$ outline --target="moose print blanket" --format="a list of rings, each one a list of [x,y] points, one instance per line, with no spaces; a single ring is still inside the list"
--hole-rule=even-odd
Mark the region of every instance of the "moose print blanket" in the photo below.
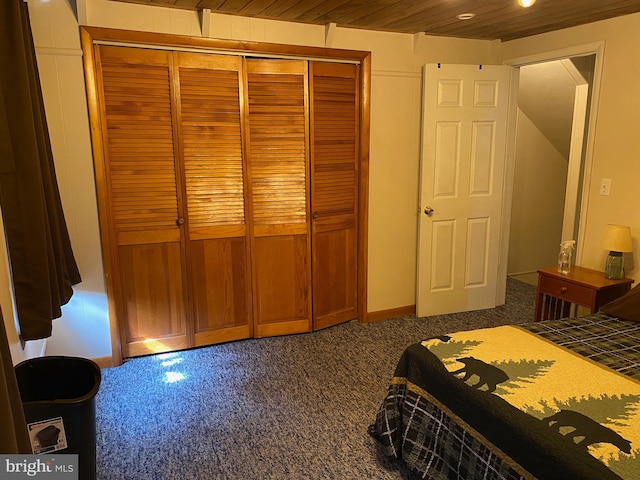
[[[442,411],[480,439],[483,447],[500,455],[504,462],[494,466],[498,478],[545,478],[623,479],[627,480],[640,479],[640,382],[555,344],[523,328],[514,325],[460,332],[427,340],[409,347],[399,362],[390,388],[393,392],[382,406],[372,432],[398,457],[407,456],[407,444],[423,442],[424,432],[410,424],[416,411],[435,418],[426,405],[433,405],[437,412]],[[406,403],[411,394],[421,406],[409,412]],[[418,455],[424,457],[442,447],[434,443]],[[405,438],[393,438],[397,432],[405,432]],[[446,455],[439,455],[440,462],[448,462]],[[470,473],[464,478],[474,478]]]

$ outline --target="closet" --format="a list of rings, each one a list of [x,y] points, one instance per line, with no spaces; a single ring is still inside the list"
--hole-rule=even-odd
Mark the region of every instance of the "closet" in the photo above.
[[[83,43],[106,279],[115,359],[248,338],[307,332],[359,317],[359,285],[361,202],[361,64],[327,59],[274,58],[180,48],[94,41],[96,29],[83,28]]]

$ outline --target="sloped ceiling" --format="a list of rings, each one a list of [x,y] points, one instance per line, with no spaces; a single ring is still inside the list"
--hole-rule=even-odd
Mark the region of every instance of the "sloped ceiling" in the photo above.
[[[568,160],[571,135],[576,84],[590,81],[593,64],[593,57],[579,57],[574,64],[568,60],[561,60],[526,66],[520,68],[520,80],[518,98],[518,106],[563,156]],[[578,71],[585,77],[584,82],[579,78]]]

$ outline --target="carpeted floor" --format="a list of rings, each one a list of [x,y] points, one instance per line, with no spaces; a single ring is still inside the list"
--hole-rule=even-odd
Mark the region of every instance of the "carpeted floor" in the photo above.
[[[354,321],[310,334],[247,340],[175,353],[133,359],[118,368],[104,369],[101,387],[96,399],[97,419],[97,467],[99,480],[188,479],[262,480],[267,479],[407,479],[411,476],[401,467],[381,457],[377,444],[367,433],[367,428],[374,420],[398,359],[406,346],[421,339],[449,332],[513,323],[524,323],[533,320],[536,287],[513,280],[508,280],[506,305],[490,310],[425,318],[410,316],[367,324]]]

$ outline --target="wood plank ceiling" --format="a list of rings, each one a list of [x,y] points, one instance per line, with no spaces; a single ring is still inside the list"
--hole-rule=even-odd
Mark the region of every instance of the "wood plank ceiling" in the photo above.
[[[432,35],[491,40],[498,39],[506,41],[628,14],[640,12],[640,0],[538,0],[529,8],[521,8],[515,0],[118,0],[126,2],[192,10],[210,9],[212,13],[218,13],[321,25],[332,23],[344,27],[413,34],[420,32]],[[474,13],[475,17],[469,20],[458,20],[456,16],[463,13]]]

